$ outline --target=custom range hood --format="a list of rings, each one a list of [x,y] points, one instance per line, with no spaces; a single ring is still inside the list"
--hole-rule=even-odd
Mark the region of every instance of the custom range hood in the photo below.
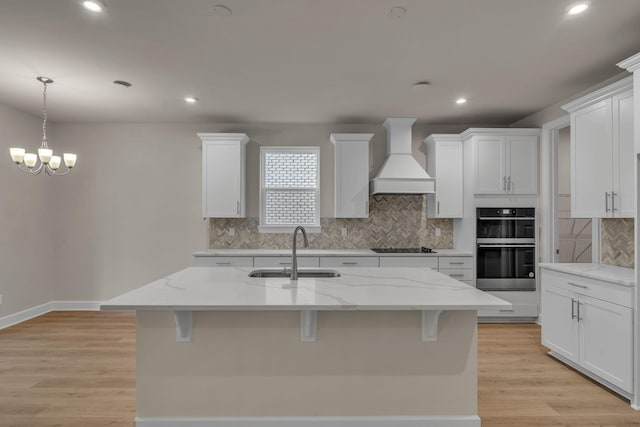
[[[370,194],[423,194],[435,192],[435,180],[421,167],[412,154],[412,137],[411,126],[417,120],[414,118],[387,118],[382,125],[387,129],[387,157],[376,177],[370,181]]]

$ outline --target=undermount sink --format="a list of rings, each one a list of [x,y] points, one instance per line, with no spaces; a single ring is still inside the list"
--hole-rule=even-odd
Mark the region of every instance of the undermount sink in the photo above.
[[[249,273],[249,277],[262,278],[287,278],[291,277],[291,270],[276,269],[263,269],[261,270],[255,270]],[[298,278],[329,278],[340,277],[340,272],[333,270],[298,270]]]

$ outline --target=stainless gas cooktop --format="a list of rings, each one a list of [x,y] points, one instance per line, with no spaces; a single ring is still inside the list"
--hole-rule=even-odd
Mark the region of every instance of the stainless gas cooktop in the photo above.
[[[430,248],[424,247],[418,248],[372,248],[373,251],[377,253],[437,253]]]

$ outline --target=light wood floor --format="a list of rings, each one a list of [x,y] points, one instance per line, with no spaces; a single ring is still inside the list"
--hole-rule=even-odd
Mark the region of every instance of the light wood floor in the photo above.
[[[132,426],[135,413],[135,314],[128,312],[54,312],[0,331],[0,427],[75,427]],[[483,427],[558,426],[586,427],[605,426],[640,426],[640,412],[633,411],[627,402],[546,355],[546,349],[540,345],[540,328],[536,325],[503,325],[479,324],[479,410]]]

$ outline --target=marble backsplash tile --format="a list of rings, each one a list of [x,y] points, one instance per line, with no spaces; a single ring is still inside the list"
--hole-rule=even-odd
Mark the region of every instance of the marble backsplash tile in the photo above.
[[[424,246],[443,249],[453,247],[453,222],[449,219],[426,219],[426,195],[377,195],[370,197],[369,218],[321,218],[322,232],[308,235],[310,247],[321,249],[348,249],[382,247],[417,247]],[[212,218],[209,222],[209,248],[248,248],[275,249],[291,247],[291,234],[258,233],[259,218]],[[347,228],[347,235],[342,237],[342,228]],[[440,229],[441,235],[436,237],[436,228]],[[229,229],[234,227],[234,236],[230,234]]]
[[[634,220],[630,218],[622,218],[618,219],[602,219],[601,226],[601,263],[623,267],[634,268],[635,261],[634,244]]]

